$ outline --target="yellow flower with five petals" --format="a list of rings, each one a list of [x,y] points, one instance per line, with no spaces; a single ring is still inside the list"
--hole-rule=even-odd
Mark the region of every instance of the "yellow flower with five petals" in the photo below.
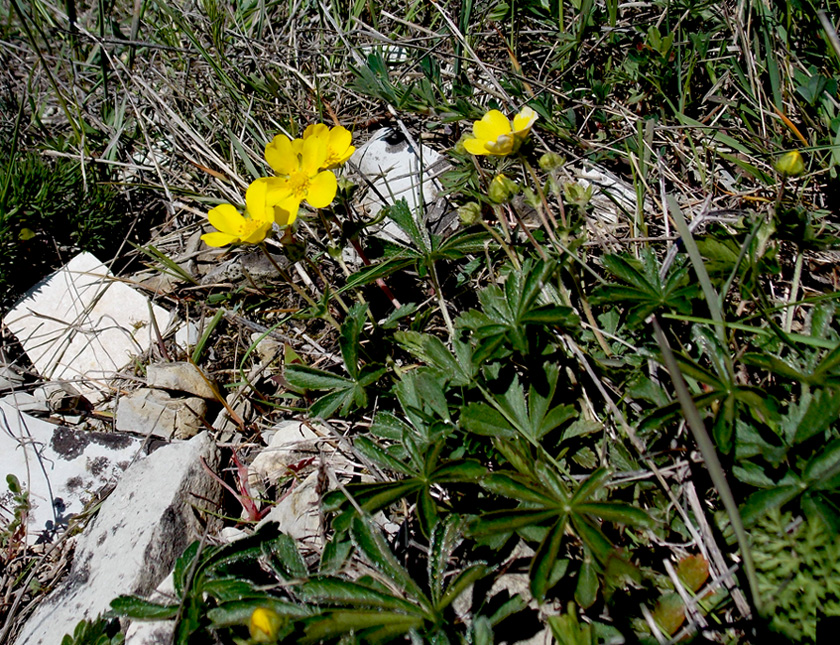
[[[293,142],[285,135],[279,134],[265,147],[265,159],[278,176],[265,179],[267,183],[266,204],[270,207],[276,206],[290,224],[296,217],[301,202],[305,200],[312,208],[322,208],[327,206],[334,200],[337,190],[337,180],[334,174],[328,170],[323,170],[327,165],[329,150],[329,137],[313,136]]]
[[[463,142],[464,148],[473,155],[483,155],[506,156],[517,151],[530,132],[532,126],[538,116],[532,108],[525,106],[511,121],[498,110],[491,110],[479,121],[473,123],[473,138],[467,139]]]
[[[201,239],[208,245],[214,247],[221,247],[234,243],[258,244],[263,241],[271,229],[275,219],[275,209],[266,207],[266,195],[268,186],[264,177],[253,182],[246,191],[246,213],[244,217],[232,204],[222,204],[209,211],[208,216],[209,221],[218,230],[202,235]]]

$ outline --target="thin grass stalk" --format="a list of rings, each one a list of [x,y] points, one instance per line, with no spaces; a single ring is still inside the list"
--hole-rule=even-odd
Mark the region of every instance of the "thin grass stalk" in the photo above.
[[[756,571],[747,534],[744,528],[738,507],[728,483],[716,449],[682,376],[677,361],[655,316],[651,320],[656,340],[661,352],[664,365],[671,377],[676,394],[688,426],[703,457],[713,484],[721,498],[737,540],[743,559],[743,564],[749,587],[752,601],[757,613],[761,614],[761,602]]]

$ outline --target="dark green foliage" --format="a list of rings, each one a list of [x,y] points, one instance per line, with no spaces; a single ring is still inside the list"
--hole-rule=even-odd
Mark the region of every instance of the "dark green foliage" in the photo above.
[[[107,184],[108,178],[99,164],[87,164],[84,179],[78,161],[61,157],[47,158],[36,152],[25,152],[11,159],[7,151],[0,161],[0,175],[8,182],[0,215],[0,307],[7,307],[39,279],[60,266],[81,250],[97,254],[104,260],[110,259],[123,242],[131,222],[126,203],[119,193]]]

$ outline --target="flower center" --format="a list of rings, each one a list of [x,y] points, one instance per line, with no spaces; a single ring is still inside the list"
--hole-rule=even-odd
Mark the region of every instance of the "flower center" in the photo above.
[[[308,192],[310,180],[309,176],[303,172],[299,171],[290,175],[287,185],[291,192],[294,196],[302,199],[305,198]]]

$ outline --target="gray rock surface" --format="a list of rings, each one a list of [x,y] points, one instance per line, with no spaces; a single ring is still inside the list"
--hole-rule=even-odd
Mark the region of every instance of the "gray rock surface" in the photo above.
[[[183,392],[206,399],[215,400],[216,396],[214,389],[216,385],[215,380],[194,364],[187,362],[164,363],[150,364],[147,368],[147,387]]]
[[[24,413],[8,397],[0,401],[0,476],[15,474],[22,488],[28,492],[30,505],[24,539],[30,544],[47,541],[58,531],[63,530],[72,516],[81,512],[97,491],[115,482],[142,449],[142,440],[121,434],[79,431],[47,422]],[[9,513],[14,509],[14,503],[4,481],[2,501]]]
[[[214,443],[205,432],[189,441],[165,446],[131,466],[114,491],[104,502],[97,517],[80,537],[70,573],[36,610],[27,622],[15,645],[57,645],[65,634],[71,633],[81,619],[92,619],[109,608],[110,600],[122,594],[150,594],[171,571],[175,560],[190,542],[200,537],[203,529],[192,507],[198,499],[201,506],[211,506],[221,495],[219,484],[205,472],[200,462],[202,456],[211,468],[217,467],[218,456]]]
[[[174,399],[165,391],[140,388],[130,394],[121,398],[117,407],[116,420],[116,430],[144,435],[154,435],[166,439],[187,439],[197,434],[202,428],[202,419],[207,411],[207,405],[203,398],[193,397]]]

